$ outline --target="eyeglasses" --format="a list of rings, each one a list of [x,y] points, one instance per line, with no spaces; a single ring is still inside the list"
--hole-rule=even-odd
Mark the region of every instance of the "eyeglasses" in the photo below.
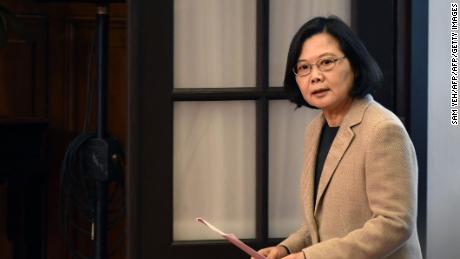
[[[316,66],[320,71],[324,72],[332,70],[335,66],[337,61],[347,58],[344,56],[342,57],[325,57],[318,60],[315,64],[311,64],[304,62],[300,62],[295,65],[293,69],[293,73],[297,76],[305,76],[311,73],[313,66]]]

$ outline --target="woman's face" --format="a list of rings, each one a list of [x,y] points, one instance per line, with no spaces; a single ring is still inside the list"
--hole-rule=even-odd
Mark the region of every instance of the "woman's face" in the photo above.
[[[334,111],[343,107],[351,101],[349,94],[354,82],[354,73],[348,59],[344,58],[336,61],[332,69],[327,71],[320,71],[316,65],[312,65],[310,73],[304,76],[296,76],[296,82],[306,102],[324,111]],[[340,58],[345,55],[340,49],[339,43],[334,37],[327,33],[320,33],[312,36],[304,42],[301,53],[298,59],[298,64],[317,64],[318,60],[322,60],[326,59],[326,61],[335,60],[329,58]]]

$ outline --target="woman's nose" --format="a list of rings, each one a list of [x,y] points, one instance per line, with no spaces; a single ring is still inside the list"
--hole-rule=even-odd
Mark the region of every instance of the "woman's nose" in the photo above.
[[[312,66],[310,75],[310,79],[311,83],[314,83],[321,82],[323,78],[323,74],[322,73],[316,66]]]

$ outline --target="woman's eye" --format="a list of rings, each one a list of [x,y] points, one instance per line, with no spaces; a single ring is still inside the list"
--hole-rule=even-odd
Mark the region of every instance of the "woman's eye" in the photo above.
[[[298,70],[301,71],[308,70],[309,69],[309,65],[307,64],[302,64],[298,66]]]
[[[329,65],[334,62],[333,59],[324,59],[320,61],[320,65]]]

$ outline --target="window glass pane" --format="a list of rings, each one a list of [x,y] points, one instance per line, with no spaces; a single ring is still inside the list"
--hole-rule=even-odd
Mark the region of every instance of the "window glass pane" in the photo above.
[[[210,101],[208,102],[175,102],[174,107],[174,192],[174,240],[220,239],[219,236],[202,225],[195,222],[195,217],[202,217],[225,232],[233,233],[242,238],[255,238],[255,146],[255,101]]]
[[[302,167],[304,151],[304,133],[305,127],[320,111],[302,107],[303,108],[295,109],[296,105],[286,100],[272,100],[269,107],[270,112],[269,117],[269,237],[275,238],[284,237],[296,230],[300,225],[302,221],[302,211],[300,199],[300,179]]]
[[[318,16],[323,16],[336,15],[350,25],[351,7],[351,0],[282,0],[270,0],[270,33],[269,38],[270,42],[269,47],[270,62],[269,67],[269,86],[276,87],[282,86],[285,70],[287,55],[289,49],[289,45],[294,35],[300,27],[302,25],[311,18]]]
[[[256,0],[175,0],[174,11],[174,84],[176,88],[230,87],[255,87],[256,25]]]

